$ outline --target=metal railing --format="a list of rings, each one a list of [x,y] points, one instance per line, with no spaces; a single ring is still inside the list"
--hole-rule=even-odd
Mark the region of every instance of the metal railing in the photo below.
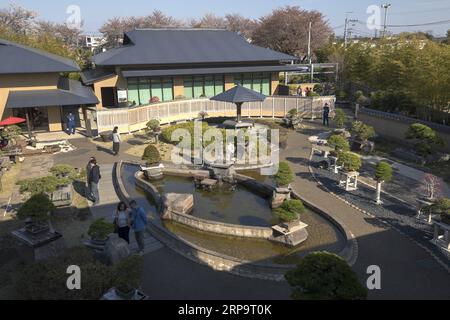
[[[206,112],[209,117],[231,117],[236,116],[236,107],[234,104],[209,100],[210,99],[196,99],[194,100],[181,100],[177,101],[153,104],[134,108],[101,110],[97,111],[97,124],[99,132],[110,130],[115,126],[119,127],[120,132],[132,132],[144,129],[147,122],[153,119],[159,120],[162,125],[182,121],[186,121],[198,118],[201,112]],[[245,103],[242,108],[242,117],[263,117],[280,118],[285,117],[290,110],[296,109],[301,116],[305,118],[318,118],[322,117],[323,109],[325,102],[329,104],[332,111],[335,109],[335,96],[314,97],[276,96],[272,96],[267,98],[264,102],[255,102]]]

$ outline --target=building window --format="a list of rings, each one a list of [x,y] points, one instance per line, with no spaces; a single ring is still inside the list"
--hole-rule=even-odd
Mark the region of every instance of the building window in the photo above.
[[[151,99],[157,97],[161,101],[173,101],[173,78],[164,78],[158,77],[156,78],[128,78],[128,101],[133,102],[138,105],[146,105],[150,103]]]
[[[223,92],[224,92],[224,86],[225,84],[224,75],[208,75],[204,76],[188,76],[184,77],[184,87],[185,97],[189,99],[194,98],[206,97],[210,98]]]
[[[240,85],[244,87],[261,93],[268,96],[271,95],[271,73],[247,73],[245,74],[234,74],[234,81],[236,85]]]

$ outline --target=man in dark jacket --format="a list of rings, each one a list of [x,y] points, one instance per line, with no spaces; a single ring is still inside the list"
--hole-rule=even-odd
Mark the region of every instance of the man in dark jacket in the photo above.
[[[91,167],[89,172],[88,181],[90,187],[91,199],[94,203],[94,204],[98,204],[100,200],[99,195],[98,185],[101,178],[100,169],[100,168],[97,164],[97,163],[96,159],[92,159],[94,160],[91,160]]]
[[[328,104],[329,103],[326,103],[323,109],[323,125],[329,127],[330,125],[329,120],[330,112],[330,108]]]

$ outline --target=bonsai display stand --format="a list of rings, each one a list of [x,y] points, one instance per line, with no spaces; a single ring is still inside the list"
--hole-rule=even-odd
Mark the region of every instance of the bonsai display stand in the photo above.
[[[56,256],[58,252],[58,248],[63,246],[61,245],[59,240],[63,238],[61,234],[50,229],[43,230],[42,232],[34,233],[30,233],[25,226],[24,228],[11,232],[12,236],[27,247],[29,250],[23,250],[24,258],[28,261],[37,261],[44,260],[48,258]]]
[[[435,220],[434,221],[434,235],[433,240],[430,241],[435,245],[450,259],[450,225],[441,221]]]
[[[291,247],[295,247],[306,241],[308,237],[308,233],[306,229],[308,225],[300,221],[297,221],[289,223],[282,223],[278,225],[273,226],[272,229],[274,231],[274,235],[271,239],[271,241],[279,243]]]
[[[350,191],[354,191],[358,189],[358,181],[359,173],[355,171],[350,171],[352,172],[342,172],[341,175],[340,179],[339,186],[343,188],[348,192]]]

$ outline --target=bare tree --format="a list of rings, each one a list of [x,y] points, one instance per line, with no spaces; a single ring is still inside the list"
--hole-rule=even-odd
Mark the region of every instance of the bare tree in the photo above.
[[[30,32],[33,28],[34,24],[34,20],[38,15],[37,13],[31,10],[26,9],[20,6],[15,4],[11,4],[8,9],[0,9],[0,24],[10,29],[15,33],[24,35]]]
[[[106,38],[108,47],[114,47],[118,45],[122,39],[124,33],[139,28],[166,28],[179,27],[183,25],[183,22],[172,17],[164,14],[160,11],[156,10],[147,16],[139,17],[134,16],[121,18],[117,17],[107,20],[100,29],[100,31]]]
[[[248,40],[251,41],[256,28],[258,27],[258,20],[251,19],[244,17],[239,14],[229,14],[225,16],[226,24],[226,29],[240,34]]]
[[[274,10],[271,14],[260,19],[261,21],[259,25],[256,29],[253,37],[254,43],[275,50],[300,57],[306,56],[308,51],[308,45],[309,23],[312,22],[312,48],[313,52],[326,43],[332,33],[332,31],[322,13],[315,11],[309,11],[301,9],[297,6],[286,6],[286,7]]]
[[[75,28],[71,28],[65,24],[54,23],[49,21],[39,21],[36,23],[36,27],[34,31],[38,34],[47,33],[45,34],[50,34],[54,36],[62,41],[71,48],[79,47],[82,36],[82,30]]]
[[[426,174],[423,179],[423,184],[421,188],[421,191],[425,193],[427,198],[432,201],[433,201],[441,196],[442,196],[442,186],[441,181],[439,178],[432,174]]]
[[[207,13],[202,17],[198,20],[196,19],[192,19],[189,23],[190,26],[194,28],[202,28],[221,29],[226,29],[227,25],[225,18],[217,16],[216,15],[211,13]]]

